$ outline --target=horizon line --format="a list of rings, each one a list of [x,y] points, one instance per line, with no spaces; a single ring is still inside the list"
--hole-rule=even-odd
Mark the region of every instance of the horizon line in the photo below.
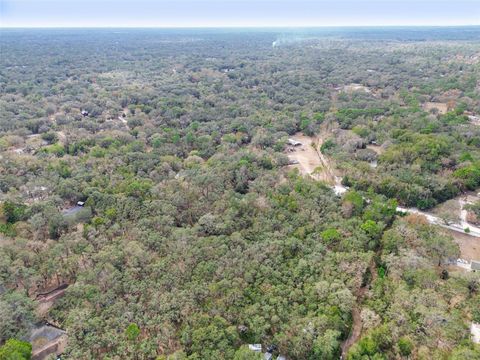
[[[179,25],[164,26],[160,25],[145,26],[139,25],[128,25],[124,26],[112,25],[104,25],[92,26],[88,25],[82,26],[66,26],[60,25],[38,26],[18,25],[20,26],[4,26],[0,25],[0,29],[289,29],[298,29],[331,28],[377,28],[381,27],[400,28],[423,27],[437,28],[460,27],[480,27],[480,23],[478,24],[450,24],[446,25],[438,24],[396,24],[394,25],[388,24],[365,25],[366,24],[350,25],[344,25],[340,24],[336,25],[268,25],[214,25],[210,26],[204,25],[187,26]]]

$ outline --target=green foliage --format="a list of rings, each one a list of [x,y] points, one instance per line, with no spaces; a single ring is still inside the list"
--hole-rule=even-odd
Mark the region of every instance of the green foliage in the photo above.
[[[0,347],[0,360],[30,360],[32,355],[32,346],[29,342],[22,341],[15,339],[8,339],[4,345]]]
[[[4,234],[5,236],[14,237],[16,234],[15,229],[13,224],[11,223],[1,224],[0,222],[0,233]]]
[[[65,154],[65,149],[63,145],[58,143],[52,145],[50,145],[42,149],[43,152],[50,154],[52,154],[58,157],[63,157]]]
[[[364,336],[359,340],[357,344],[354,344],[348,353],[346,359],[349,360],[361,360],[365,359],[380,360],[387,359],[387,357],[384,350],[388,349],[391,345],[391,335],[388,331],[387,326],[383,326],[371,331],[368,335]]]
[[[335,242],[341,239],[341,235],[336,228],[330,228],[328,229],[324,230],[321,234],[322,239],[328,244]]]
[[[68,178],[71,177],[72,173],[72,170],[68,163],[64,161],[60,161],[57,167],[56,166],[56,170],[60,176],[64,178]]]
[[[373,239],[375,239],[379,237],[382,233],[383,226],[379,224],[372,220],[367,220],[361,225],[361,229],[366,232],[367,235]]]
[[[262,360],[263,358],[263,354],[258,352],[255,352],[251,350],[245,345],[246,346],[241,346],[235,353],[233,359],[234,360]]]
[[[106,150],[98,146],[95,146],[90,150],[90,154],[94,157],[98,158],[102,158],[106,156],[107,152]]]
[[[352,128],[352,132],[356,134],[361,137],[366,138],[368,136],[369,132],[367,128],[359,126],[355,126]]]
[[[66,328],[69,336],[65,357],[71,359],[245,359],[262,357],[243,346],[247,343],[276,344],[289,359],[338,359],[352,325],[352,309],[362,308],[363,334],[348,356],[361,359],[388,358],[458,359],[479,357],[468,335],[469,319],[479,319],[478,282],[470,273],[452,272],[448,278],[441,273],[444,260],[460,256],[459,248],[448,235],[415,216],[397,216],[397,205],[430,208],[479,185],[480,138],[477,127],[462,114],[478,114],[477,67],[464,61],[480,51],[474,31],[417,29],[405,39],[404,30],[390,29],[352,36],[348,30],[331,42],[314,35],[307,46],[293,44],[272,50],[268,45],[272,35],[263,32],[182,34],[142,31],[122,35],[122,41],[108,32],[47,31],[30,36],[26,29],[2,35],[0,110],[0,189],[5,206],[0,215],[0,282],[7,290],[0,298],[0,341],[25,338],[36,319],[31,298],[61,282],[71,284],[45,316]],[[330,186],[287,166],[286,140],[298,132],[319,136],[330,163],[320,167],[329,178],[337,174],[350,189],[341,197],[335,196]],[[445,115],[423,112],[420,103],[458,97],[456,110]],[[352,82],[368,86],[370,91],[337,92]],[[81,199],[88,199],[83,209],[67,215],[63,212]]]
[[[385,111],[384,109],[376,108],[361,109],[355,108],[344,108],[346,109],[341,109],[337,111],[336,116],[342,128],[346,129],[351,127],[354,120],[360,117],[372,117],[383,114]]]
[[[449,112],[446,114],[441,116],[441,120],[445,123],[449,125],[459,125],[468,123],[469,119],[466,115],[462,115],[463,111],[459,114],[458,112]]]
[[[51,131],[49,132],[43,133],[41,136],[41,138],[50,144],[56,143],[58,141],[58,137],[55,132]]]
[[[464,183],[467,189],[471,190],[475,190],[480,184],[480,164],[472,164],[467,166],[466,166],[459,169],[454,172],[454,176],[462,180]]]
[[[339,358],[340,352],[340,341],[341,333],[338,331],[329,329],[323,334],[316,339],[313,346],[313,352],[314,358],[318,359],[331,360],[335,360]]]
[[[353,210],[355,215],[360,215],[363,210],[364,205],[364,201],[363,197],[359,193],[354,190],[349,190],[343,197],[343,202],[345,203],[349,203],[353,205]]]
[[[322,153],[326,153],[334,148],[335,148],[336,144],[335,144],[334,140],[330,139],[328,139],[321,145],[320,150]]]
[[[193,319],[195,326],[194,328],[188,327],[183,330],[182,337],[183,342],[189,350],[190,358],[195,359],[214,359],[233,358],[235,354],[234,346],[238,341],[237,333],[235,327],[228,324],[226,320],[219,316],[210,317],[205,315],[201,315]]]
[[[150,180],[133,180],[126,185],[125,192],[128,196],[132,196],[142,198],[146,196],[152,187],[152,184]]]
[[[137,324],[133,323],[129,324],[125,331],[125,335],[127,339],[127,340],[132,342],[136,341],[140,334],[140,329]]]
[[[2,325],[0,328],[0,344],[10,338],[21,338],[27,335],[30,328],[31,324],[35,322],[36,318],[34,311],[34,303],[29,297],[22,293],[17,291],[9,291],[0,296],[0,322]]]
[[[6,219],[7,223],[8,223],[12,224],[25,219],[27,208],[27,206],[9,201],[5,201],[2,206],[3,208],[3,213]]]
[[[405,337],[399,339],[397,344],[401,355],[404,356],[410,356],[414,348],[414,345],[411,340]]]

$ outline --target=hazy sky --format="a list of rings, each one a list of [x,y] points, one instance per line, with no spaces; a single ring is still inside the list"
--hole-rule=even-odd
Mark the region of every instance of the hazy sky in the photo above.
[[[81,27],[85,26],[104,27],[194,27],[243,26],[285,26],[404,25],[480,25],[480,0],[0,0],[0,27]]]

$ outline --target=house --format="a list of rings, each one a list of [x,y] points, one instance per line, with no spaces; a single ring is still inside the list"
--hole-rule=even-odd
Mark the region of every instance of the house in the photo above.
[[[278,349],[276,345],[272,344],[268,346],[267,345],[266,351],[263,355],[264,360],[272,360],[273,358],[273,353],[275,353]],[[258,352],[262,352],[262,345],[260,344],[249,344],[248,346],[250,351]],[[282,355],[277,356],[277,360],[286,360],[286,357]]]
[[[472,260],[471,263],[471,270],[474,271],[480,271],[480,261],[478,261]]]
[[[288,139],[287,143],[289,143],[287,144],[295,147],[303,145],[302,144],[302,143],[293,139]]]
[[[83,201],[78,201],[77,204],[77,206],[83,207],[85,204],[85,202]]]
[[[45,323],[34,326],[31,330],[30,336],[28,340],[32,345],[32,360],[42,360],[47,358],[54,353],[57,356],[63,353],[66,346],[67,336],[66,332],[48,323]]]

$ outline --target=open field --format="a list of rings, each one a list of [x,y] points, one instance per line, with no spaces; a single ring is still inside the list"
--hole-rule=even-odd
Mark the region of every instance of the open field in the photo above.
[[[323,181],[334,186],[335,182],[335,175],[331,165],[329,159],[320,152],[321,141],[319,137],[309,137],[299,133],[290,138],[303,144],[300,146],[289,148],[293,151],[287,153],[290,160],[298,161],[298,164],[290,165],[300,170],[301,174],[310,176],[317,180]]]
[[[480,238],[473,237],[467,234],[463,234],[459,232],[451,230],[447,230],[453,237],[460,248],[461,258],[467,260],[480,260]]]
[[[428,102],[423,105],[423,109],[428,112],[429,112],[434,109],[436,109],[437,110],[439,114],[446,114],[448,111],[448,106],[446,103],[432,102]]]

